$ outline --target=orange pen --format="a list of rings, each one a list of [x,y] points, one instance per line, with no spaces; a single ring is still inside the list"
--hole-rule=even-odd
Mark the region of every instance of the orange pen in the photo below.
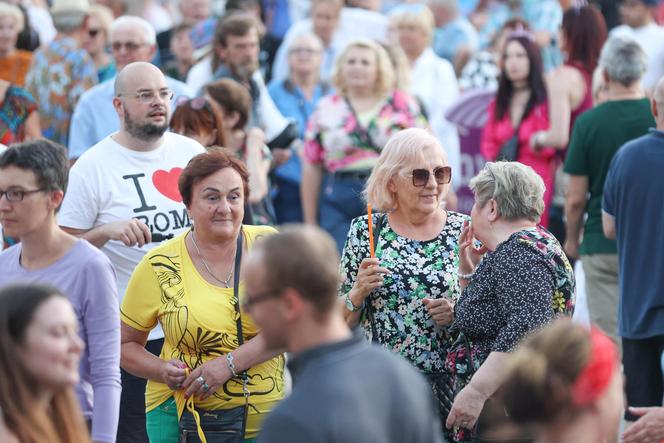
[[[368,222],[369,248],[370,246],[370,257],[375,259],[374,242],[373,232],[372,209],[371,204],[367,204]]]

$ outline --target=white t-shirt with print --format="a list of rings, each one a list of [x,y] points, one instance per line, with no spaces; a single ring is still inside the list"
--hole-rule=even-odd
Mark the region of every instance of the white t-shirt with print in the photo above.
[[[109,135],[83,154],[70,170],[68,189],[58,216],[59,224],[65,227],[87,230],[112,222],[134,218],[144,221],[152,232],[178,235],[191,224],[177,186],[179,175],[192,157],[205,151],[204,147],[191,138],[167,132],[161,146],[154,150],[146,152],[134,151],[119,144]],[[134,268],[148,251],[158,243],[151,243],[142,247],[135,246],[127,247],[120,241],[110,240],[101,249],[109,258],[115,267],[118,280],[118,293],[121,301]],[[150,334],[149,340],[163,337],[162,329],[158,326]]]

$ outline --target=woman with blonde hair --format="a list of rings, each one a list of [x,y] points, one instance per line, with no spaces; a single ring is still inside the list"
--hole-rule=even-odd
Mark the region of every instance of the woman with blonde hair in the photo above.
[[[623,407],[622,378],[617,348],[610,338],[594,326],[589,330],[569,320],[560,320],[533,335],[511,356],[502,390],[505,406],[511,418],[519,425],[533,427],[541,442],[554,443],[579,442],[613,442],[617,439]]]
[[[115,77],[116,71],[115,62],[108,52],[107,48],[110,36],[110,31],[114,18],[112,11],[106,6],[99,4],[92,4],[90,8],[88,15],[87,31],[83,42],[83,46],[94,62],[97,69],[99,83]]]
[[[375,210],[370,221],[367,215],[353,219],[344,249],[341,267],[343,279],[339,294],[346,306],[345,315],[347,323],[351,326],[359,325],[369,339],[400,355],[409,361],[427,377],[437,400],[442,426],[446,417],[445,397],[451,378],[444,367],[446,354],[451,343],[447,328],[452,320],[452,308],[461,293],[456,271],[459,264],[459,250],[458,239],[467,216],[444,209],[443,202],[450,187],[452,171],[443,148],[438,140],[426,130],[414,128],[398,132],[386,144],[366,185],[366,198]],[[370,238],[369,232],[373,232],[375,238]],[[374,228],[369,231],[369,222]],[[375,251],[371,251],[372,240]]]
[[[66,297],[54,288],[40,285],[7,286],[0,291],[0,388],[0,423],[4,422],[9,441],[17,441],[23,443],[36,443],[45,442],[54,443],[89,442],[90,438],[74,392],[74,387],[79,381],[79,361],[85,346],[77,333],[78,324],[75,312]]]
[[[373,41],[361,39],[350,43],[337,59],[333,76],[333,83],[337,91],[321,99],[309,120],[305,137],[303,171],[301,190],[304,221],[311,224],[318,223],[334,237],[340,252],[347,235],[352,220],[364,213],[364,205],[359,196],[387,140],[397,131],[411,127],[424,127],[426,122],[415,100],[406,93],[395,88],[395,73],[386,50]]]
[[[30,67],[32,59],[32,53],[24,50],[20,50],[16,48],[19,35],[26,25],[24,16],[19,7],[8,2],[0,2],[0,79],[7,81],[19,87],[23,87],[25,82],[25,77]]]

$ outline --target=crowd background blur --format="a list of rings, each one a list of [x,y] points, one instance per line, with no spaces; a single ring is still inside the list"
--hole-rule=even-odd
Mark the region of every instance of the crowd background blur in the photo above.
[[[664,372],[658,362],[664,350],[664,335],[652,324],[664,299],[627,290],[624,281],[637,281],[620,245],[631,228],[622,226],[624,201],[606,201],[606,179],[622,146],[638,139],[655,145],[661,128],[642,140],[659,119],[662,95],[657,86],[664,72],[664,0],[0,0],[0,148],[44,138],[65,147],[72,170],[61,213],[55,207],[41,229],[59,225],[86,239],[108,256],[119,279],[117,295],[121,302],[132,271],[150,249],[190,227],[192,222],[176,183],[193,154],[222,145],[246,166],[249,174],[243,212],[243,225],[273,225],[296,221],[319,226],[334,238],[345,267],[345,290],[352,290],[368,252],[367,191],[372,175],[387,176],[382,185],[396,206],[374,208],[386,214],[389,244],[380,248],[393,254],[422,228],[390,231],[392,222],[436,182],[436,216],[443,214],[435,233],[446,232],[440,260],[428,277],[446,282],[452,320],[436,323],[442,314],[419,305],[381,304],[395,294],[417,294],[418,282],[392,292],[374,287],[352,300],[364,306],[372,303],[389,333],[380,340],[398,351],[414,338],[404,332],[415,327],[425,330],[440,354],[423,362],[421,354],[406,354],[425,376],[436,375],[445,365],[444,351],[456,340],[451,331],[464,330],[464,306],[478,286],[458,274],[459,223],[478,204],[471,180],[487,179],[486,162],[510,161],[530,166],[543,182],[543,210],[528,219],[552,245],[559,242],[577,277],[575,321],[595,324],[617,343],[628,381],[627,404],[636,407],[662,407]],[[24,234],[11,225],[45,190],[0,180],[0,218],[1,248],[16,255]],[[395,156],[403,162],[387,173],[375,170],[391,137],[408,128],[420,128],[438,141],[425,146],[440,151],[426,159]],[[132,380],[140,387],[122,390],[135,409],[120,408],[120,429],[137,425],[141,435],[124,434],[118,441],[148,441],[144,429],[144,380],[122,371],[122,384]],[[496,206],[497,216],[476,231],[487,238],[504,215],[493,194],[478,210]],[[509,353],[534,325],[527,326],[507,346],[486,349],[475,370],[480,368],[490,352]],[[149,351],[158,355],[163,339],[158,326],[147,340]],[[394,283],[383,264],[373,263],[373,278]],[[658,410],[634,410],[664,430]],[[452,420],[453,429],[463,429],[477,421],[473,414]],[[602,225],[608,208],[617,215],[613,232]],[[646,380],[652,396],[633,388],[635,379]],[[656,192],[643,196],[655,208],[664,205]],[[646,355],[652,360],[647,374],[634,362]],[[350,324],[370,327],[370,318],[352,316]],[[394,185],[410,173],[414,189]],[[612,192],[626,179],[624,174],[609,181]],[[415,311],[421,324],[400,324]],[[653,213],[638,206],[635,220]],[[454,316],[455,301],[460,299],[460,316]],[[462,411],[468,398],[467,388],[460,401]],[[496,243],[485,257],[495,259]],[[37,247],[50,250],[47,241]]]

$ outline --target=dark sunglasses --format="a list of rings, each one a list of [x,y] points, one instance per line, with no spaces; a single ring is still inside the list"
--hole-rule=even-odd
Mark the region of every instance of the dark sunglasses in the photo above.
[[[255,306],[266,301],[270,299],[275,298],[281,295],[281,291],[269,291],[262,293],[254,294],[250,296],[245,293],[244,297],[241,301],[241,305],[243,310],[248,311]]]
[[[98,29],[90,29],[89,28],[88,33],[91,38],[95,38],[100,32],[100,30]]]
[[[451,179],[452,172],[451,167],[447,166],[441,166],[443,167],[438,167],[433,170],[433,175],[435,180],[438,185],[446,184],[450,183]],[[411,172],[413,185],[416,187],[421,187],[425,186],[429,181],[431,171],[424,169],[415,169]]]
[[[201,96],[193,98],[189,98],[185,96],[180,96],[176,101],[176,106],[188,105],[192,110],[198,110],[205,109],[211,112],[211,108],[209,102],[205,97]]]

